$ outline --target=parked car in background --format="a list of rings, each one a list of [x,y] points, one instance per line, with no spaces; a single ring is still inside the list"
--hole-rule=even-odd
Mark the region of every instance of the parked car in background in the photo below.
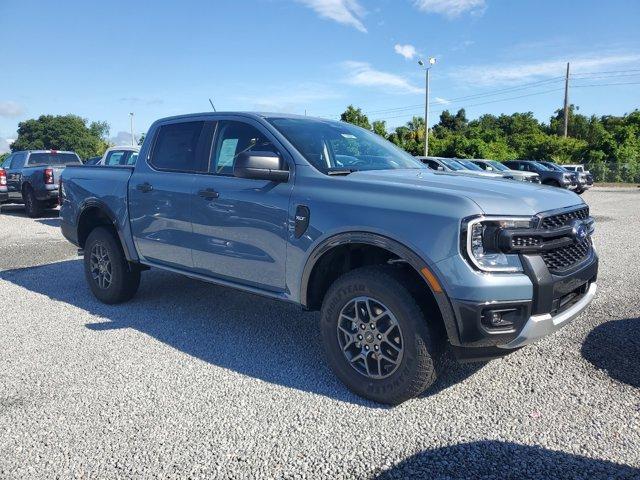
[[[432,170],[439,171],[457,172],[485,178],[492,178],[497,179],[506,177],[502,174],[490,172],[486,172],[474,165],[474,169],[460,162],[460,159],[447,158],[443,157],[436,157],[430,156],[426,157],[422,156],[415,157]]]
[[[84,163],[84,165],[95,165],[99,163],[102,158],[102,156],[95,156],[87,159]]]
[[[557,164],[553,162],[545,161],[538,161],[542,164],[548,168],[558,172],[569,173],[576,179],[577,185],[574,191],[578,194],[581,194],[585,191],[591,187],[587,183],[586,175],[582,173],[571,171],[567,169],[562,165]]]
[[[114,166],[130,166],[135,165],[140,150],[140,146],[114,146],[107,149],[101,158],[95,165]]]
[[[8,196],[8,201],[15,203],[24,203],[27,215],[31,217],[38,217],[44,208],[54,208],[58,203],[58,181],[63,170],[69,165],[83,165],[76,152],[51,150],[15,151],[4,160],[2,167],[6,172]]]
[[[309,324],[305,342],[323,344],[329,364],[340,379],[356,393],[377,402],[396,404],[418,395],[436,381],[442,353],[448,344],[461,360],[482,360],[501,356],[559,330],[586,309],[595,295],[598,259],[590,241],[594,226],[587,204],[571,192],[513,181],[490,181],[470,175],[446,174],[430,171],[423,164],[374,133],[348,123],[283,114],[209,113],[160,119],[151,126],[135,166],[66,168],[62,177],[60,218],[63,235],[84,251],[84,274],[92,293],[102,302],[112,304],[130,300],[138,289],[142,272],[150,266],[321,311],[318,334]],[[289,341],[282,340],[275,347],[285,349]]]
[[[542,184],[569,189],[573,189],[577,188],[577,181],[576,176],[568,172],[561,172],[549,168],[536,161],[526,160],[512,160],[510,161],[505,161],[504,165],[513,170],[529,172],[538,174]]]
[[[581,164],[567,164],[562,167],[572,172],[574,172],[584,176],[586,180],[586,185],[589,187],[593,186],[594,178],[592,174]]]
[[[540,176],[536,173],[525,171],[512,170],[500,162],[495,160],[481,159],[472,159],[471,161],[480,168],[486,171],[507,173],[512,176],[515,180],[524,181],[532,183],[541,183]]]
[[[6,171],[2,168],[0,166],[0,204],[5,202],[8,200],[8,196],[7,181]]]

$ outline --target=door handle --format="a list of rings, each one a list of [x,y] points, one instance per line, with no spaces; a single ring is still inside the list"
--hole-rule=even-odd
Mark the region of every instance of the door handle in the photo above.
[[[136,187],[137,191],[138,190],[144,193],[145,193],[149,192],[153,190],[153,186],[147,182],[143,182],[145,183],[139,184]]]
[[[198,195],[206,199],[215,199],[219,197],[219,193],[216,191],[212,189],[208,188],[209,189],[199,190]]]

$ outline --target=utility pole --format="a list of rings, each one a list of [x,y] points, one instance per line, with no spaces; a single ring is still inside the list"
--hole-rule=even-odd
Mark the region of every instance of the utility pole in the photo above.
[[[130,117],[130,121],[131,137],[131,142],[132,146],[135,146],[134,126],[134,113],[132,112],[129,113]]]
[[[428,156],[429,140],[429,130],[428,126],[429,118],[429,84],[430,84],[429,80],[430,68],[426,68],[426,77],[425,82],[426,86],[425,97],[425,156]]]
[[[569,78],[570,65],[568,61],[566,68],[565,84],[564,105],[564,131],[563,136],[566,138],[568,135],[569,108],[568,100]]]
[[[428,64],[427,66],[423,60],[419,60],[418,64],[425,69],[425,150],[424,155],[428,157],[429,134],[429,130],[428,126],[429,122],[429,100],[430,70],[432,66],[436,63],[436,59],[433,56],[428,59]]]

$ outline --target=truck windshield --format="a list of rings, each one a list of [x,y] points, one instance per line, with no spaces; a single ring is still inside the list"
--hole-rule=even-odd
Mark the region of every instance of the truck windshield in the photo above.
[[[501,162],[493,160],[488,160],[487,163],[497,170],[502,171],[510,171],[510,169],[501,163]]]
[[[457,162],[461,164],[468,170],[478,171],[482,171],[482,169],[471,161],[463,159],[458,159]]]
[[[330,173],[334,171],[353,171],[399,169],[426,169],[423,164],[378,135],[366,130],[347,123],[317,119],[287,118],[272,118],[268,120],[315,168],[324,173]]]
[[[61,165],[80,164],[81,162],[75,154],[71,153],[32,153],[29,157],[28,166],[54,166]]]
[[[451,169],[451,170],[456,171],[466,170],[467,168],[456,160],[450,159],[440,158],[439,160],[446,166]]]

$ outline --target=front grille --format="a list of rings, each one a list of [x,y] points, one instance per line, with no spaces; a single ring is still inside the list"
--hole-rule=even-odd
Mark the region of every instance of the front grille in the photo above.
[[[539,245],[543,240],[539,237],[526,235],[526,236],[521,235],[517,236],[513,236],[511,244],[515,247],[531,247]]]
[[[543,217],[540,224],[540,228],[548,230],[561,227],[567,225],[572,221],[576,219],[585,219],[589,217],[589,207],[586,206],[575,210],[554,215]]]
[[[591,240],[588,236],[586,239],[574,244],[547,251],[542,253],[542,257],[544,262],[551,273],[560,273],[569,269],[584,260],[588,255],[591,248]]]

